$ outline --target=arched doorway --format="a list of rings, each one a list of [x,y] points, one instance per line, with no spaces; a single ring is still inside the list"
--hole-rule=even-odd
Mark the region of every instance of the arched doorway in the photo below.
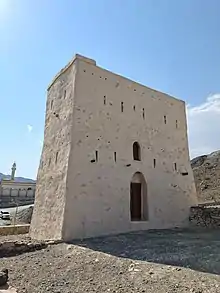
[[[138,172],[136,172],[133,176],[130,183],[130,217],[131,221],[147,221],[148,219],[148,212],[147,191],[147,185],[144,177],[142,173]]]

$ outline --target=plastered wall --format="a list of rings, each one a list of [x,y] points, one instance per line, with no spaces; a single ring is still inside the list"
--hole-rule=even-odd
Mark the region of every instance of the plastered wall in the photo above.
[[[197,203],[194,181],[189,159],[185,110],[184,102],[148,88],[105,70],[96,66],[94,61],[77,56],[68,69],[58,76],[49,89],[48,94],[44,144],[38,176],[35,207],[31,227],[31,235],[35,238],[62,238],[66,240],[144,229],[165,228],[188,225],[189,207]],[[139,222],[130,222],[130,185],[131,179],[136,172],[141,172],[146,180],[147,188],[148,220]],[[135,141],[139,143],[141,150],[141,161],[134,161],[132,146]],[[57,164],[53,162],[58,150]],[[49,107],[53,102],[53,110]]]
[[[71,143],[71,133],[73,121],[72,117],[74,100],[75,69],[75,65],[73,64],[61,75],[56,78],[52,85],[48,88],[46,110],[44,140],[37,180],[35,202],[30,231],[30,235],[34,238],[43,239],[62,239],[62,233],[64,214],[64,209],[66,197],[66,181],[68,170],[68,165]]]

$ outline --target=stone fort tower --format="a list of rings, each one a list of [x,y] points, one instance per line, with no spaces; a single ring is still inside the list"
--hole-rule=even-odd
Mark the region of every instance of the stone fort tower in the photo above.
[[[38,173],[35,206],[30,231],[31,237],[38,239],[59,239],[68,240],[138,230],[177,227],[187,226],[190,206],[197,204],[195,185],[190,163],[188,145],[185,103],[172,97],[134,82],[97,66],[95,61],[76,54],[72,61],[56,75],[48,90],[43,148]]]

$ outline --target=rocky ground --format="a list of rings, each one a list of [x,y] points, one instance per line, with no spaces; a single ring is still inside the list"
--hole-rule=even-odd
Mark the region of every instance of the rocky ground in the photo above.
[[[167,230],[158,231],[131,233],[124,235],[92,239],[71,244],[60,244],[49,246],[42,250],[23,254],[12,257],[1,258],[0,266],[9,269],[9,284],[15,288],[21,293],[61,292],[65,293],[106,292],[129,293],[133,292],[164,293],[174,292],[187,293],[191,292],[198,293],[207,292],[211,293],[220,292],[220,236],[219,232],[203,230]]]
[[[19,223],[27,224],[31,223],[31,221],[33,210],[33,206],[31,206],[18,212],[16,216],[16,223],[17,223],[21,224]]]
[[[220,292],[220,235],[219,230],[201,230],[189,229],[187,230],[172,230],[137,232],[123,235],[92,239],[81,242],[75,242],[71,244],[64,244],[48,245],[44,249],[31,252],[21,253],[15,256],[0,255],[0,270],[6,267],[9,271],[9,285],[17,289],[17,293],[39,293],[43,292],[64,293],[106,292],[115,293],[147,292],[152,293],[172,293],[176,292],[185,293],[193,292],[197,293],[210,292],[208,293]],[[220,151],[207,155],[201,156],[192,160],[191,162],[200,201],[220,201]],[[32,208],[20,212],[17,216],[17,221],[23,223],[30,223]],[[0,242],[9,241],[31,241],[27,237],[20,235],[16,236],[0,237]]]
[[[200,156],[196,158],[195,158],[191,161],[191,165],[193,170],[198,196],[200,202],[213,201],[220,201],[220,151],[216,151],[208,155]]]

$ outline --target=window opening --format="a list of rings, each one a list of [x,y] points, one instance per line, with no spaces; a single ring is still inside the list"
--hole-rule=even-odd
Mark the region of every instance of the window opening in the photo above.
[[[57,163],[58,157],[58,152],[56,152],[55,163]]]
[[[121,102],[121,112],[125,111],[124,110],[124,104],[125,103]]]
[[[164,116],[164,122],[166,125],[167,122],[167,118],[165,114]]]
[[[95,151],[95,153],[96,163],[98,160],[98,151]]]
[[[138,142],[134,142],[133,145],[133,159],[137,161],[141,161],[141,151],[140,146]]]

